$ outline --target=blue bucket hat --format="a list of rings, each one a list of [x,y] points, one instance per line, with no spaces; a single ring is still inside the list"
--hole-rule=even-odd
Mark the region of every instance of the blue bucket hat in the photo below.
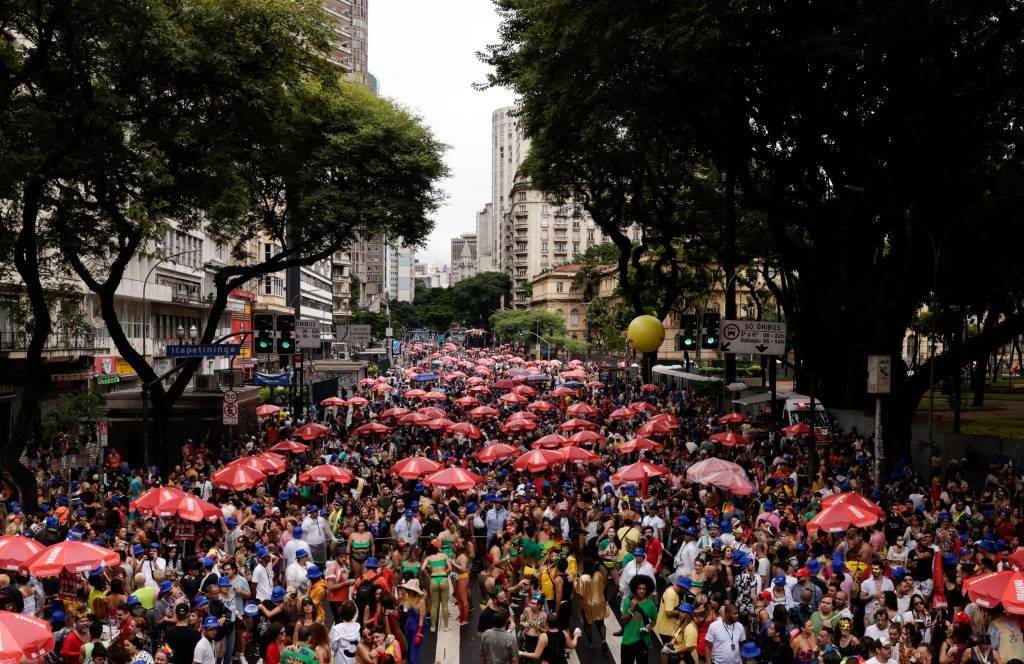
[[[323,573],[317,565],[310,565],[307,569],[307,579],[318,579],[323,577]]]
[[[66,614],[62,611],[58,610],[51,613],[50,620],[51,624],[62,623],[66,621]]]
[[[256,556],[259,558],[262,558],[266,556],[270,553],[268,549],[262,544],[258,544],[255,549]]]
[[[309,552],[303,549],[301,549],[297,551],[295,555],[297,560],[298,559],[306,557],[309,557]]]
[[[217,585],[221,587],[231,587],[231,581],[229,577],[225,575],[219,577]]]
[[[292,534],[294,538],[301,538],[303,535],[303,529],[299,526],[295,526],[292,531]]]
[[[229,527],[233,527],[237,526],[239,522],[236,518],[232,516],[233,517],[228,517],[225,522]]]
[[[195,600],[195,607],[198,608],[205,606],[209,604],[209,599],[204,595],[198,595]]]
[[[206,556],[202,561],[204,568],[213,568],[215,564],[215,560]]]
[[[258,604],[254,601],[250,601],[245,605],[243,613],[247,617],[254,617],[258,615]]]
[[[219,627],[219,623],[217,618],[213,616],[207,616],[203,621],[202,625],[204,629],[217,628]]]
[[[272,591],[271,600],[276,602],[280,602],[284,600],[286,593],[285,589],[280,586],[275,586]]]
[[[365,567],[369,569],[377,569],[379,565],[377,558],[373,557],[368,557],[365,563]]]
[[[128,607],[139,606],[141,605],[141,601],[138,597],[134,595],[130,595],[127,600]]]
[[[159,594],[163,594],[171,591],[173,585],[170,580],[165,580],[160,582],[159,587]]]
[[[137,556],[145,552],[145,547],[140,544],[135,544],[132,548],[132,553]]]
[[[786,577],[782,574],[777,574],[773,579],[773,585],[785,585],[786,581]]]
[[[821,571],[821,564],[816,558],[812,558],[807,561],[807,569],[812,575],[817,574]]]
[[[743,645],[741,652],[741,657],[744,659],[756,659],[760,657],[761,651],[759,647],[753,642],[748,642]]]

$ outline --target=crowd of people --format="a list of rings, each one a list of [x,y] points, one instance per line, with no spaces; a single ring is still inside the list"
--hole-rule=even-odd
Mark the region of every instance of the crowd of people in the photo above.
[[[903,462],[875,486],[871,441],[855,431],[794,435],[748,422],[721,423],[727,409],[686,389],[659,388],[583,362],[527,361],[502,348],[478,351],[417,345],[410,363],[338,397],[348,405],[319,408],[325,432],[285,453],[286,467],[248,488],[219,488],[210,473],[228,462],[289,441],[308,422],[281,412],[262,420],[259,432],[216,449],[190,440],[173,469],[130,468],[112,453],[102,467],[66,474],[39,464],[38,511],[7,504],[4,530],[52,545],[71,538],[114,550],[120,563],[40,578],[21,568],[0,575],[0,608],[49,620],[56,642],[46,664],[394,663],[420,664],[426,638],[441,629],[478,635],[481,662],[567,662],[572,651],[624,663],[741,664],[745,662],[908,664],[1019,664],[1024,655],[1020,618],[1002,607],[974,601],[961,588],[965,578],[1014,567],[1010,556],[1020,545],[1022,469],[1001,457],[957,463],[936,451],[925,475]],[[875,523],[836,530],[807,527],[829,497],[852,493],[879,510]],[[178,490],[219,507],[216,516],[196,522],[155,514],[138,503],[158,486]],[[752,492],[688,480],[687,469],[711,457],[736,463]],[[553,447],[582,447],[584,460],[522,466],[518,461],[542,437],[564,435]],[[465,470],[471,487],[441,488],[426,473],[439,467]],[[347,471],[352,481],[314,482],[302,473],[325,463]],[[623,481],[619,468],[641,460],[660,470],[640,481]],[[670,416],[642,437],[652,445],[625,447],[657,413]],[[563,424],[576,413],[590,434],[572,439]],[[427,421],[401,422],[422,408],[438,408]],[[727,446],[711,438],[732,431],[741,442]],[[411,459],[411,467],[396,475],[395,463]],[[363,434],[369,422],[388,427]]]

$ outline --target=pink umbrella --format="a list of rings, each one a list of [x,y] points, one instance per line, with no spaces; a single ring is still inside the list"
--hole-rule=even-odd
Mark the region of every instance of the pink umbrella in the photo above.
[[[560,453],[554,450],[538,449],[526,453],[521,456],[514,462],[513,467],[517,470],[528,470],[532,472],[540,472],[547,469],[552,465],[557,465],[562,463],[562,457]]]
[[[371,402],[363,397],[359,396],[354,396],[345,403],[349,406],[362,407],[367,405]]]
[[[0,537],[0,569],[18,571],[23,570],[27,562],[44,550],[45,546],[36,540],[17,535]]]
[[[236,464],[226,466],[210,474],[211,481],[219,488],[234,490],[245,490],[262,484],[266,479],[266,474],[250,466]]]
[[[539,448],[556,449],[569,445],[569,440],[562,436],[554,434],[549,434],[538,439],[531,445],[535,449]]]
[[[279,442],[270,448],[271,451],[276,451],[296,453],[301,453],[309,450],[308,446],[293,440],[287,440]]]
[[[418,479],[423,476],[436,472],[442,468],[441,464],[426,458],[417,456],[403,459],[394,464],[390,469],[391,474],[397,475],[403,479],[411,480]]]
[[[130,507],[138,511],[143,514],[150,514],[158,505],[175,497],[179,498],[183,498],[186,494],[179,489],[171,487],[156,487],[143,493],[135,500],[130,502]]]
[[[452,467],[443,469],[423,478],[423,484],[446,490],[452,489],[463,490],[468,490],[483,482],[484,478],[479,475],[458,467]]]
[[[608,419],[612,421],[619,420],[625,420],[634,418],[637,414],[635,411],[627,407],[622,407],[613,411],[608,415]]]
[[[725,472],[713,473],[705,477],[702,483],[714,486],[737,495],[747,495],[754,492],[756,488],[751,481],[747,478],[745,473],[739,473],[727,471]]]
[[[474,439],[478,439],[482,436],[479,428],[472,424],[467,422],[460,422],[452,424],[447,427],[447,432],[450,434],[459,434]]]
[[[264,404],[256,408],[256,413],[258,417],[268,417],[275,414],[280,412],[281,408],[277,406],[269,404]]]
[[[40,660],[55,648],[55,640],[50,623],[45,620],[24,614],[5,611],[0,611],[0,662],[15,664],[19,662]]]
[[[698,462],[690,466],[686,472],[686,476],[689,481],[699,483],[707,483],[706,478],[720,472],[744,474],[744,470],[736,464],[715,457],[711,457],[703,461]]]
[[[604,383],[595,380],[590,382],[586,383],[585,387],[592,389],[600,389],[605,387]]]
[[[80,541],[67,540],[47,547],[28,562],[27,567],[29,574],[39,577],[57,576],[64,570],[72,573],[87,572],[102,566],[111,566],[120,564],[120,558],[118,553],[106,548]]]
[[[302,483],[322,482],[346,484],[354,480],[353,474],[348,470],[344,468],[328,464],[322,464],[304,472],[299,475],[299,481]]]

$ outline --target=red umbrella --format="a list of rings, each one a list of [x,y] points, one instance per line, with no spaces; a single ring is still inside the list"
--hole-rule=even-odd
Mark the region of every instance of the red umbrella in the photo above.
[[[586,403],[578,403],[570,406],[566,409],[567,413],[577,417],[595,417],[598,413],[597,409]]]
[[[619,445],[616,451],[621,454],[631,453],[638,451],[657,451],[663,449],[662,445],[643,437],[638,437],[627,441]]]
[[[689,481],[697,483],[707,483],[706,478],[721,472],[739,473],[742,474],[745,472],[739,465],[715,457],[711,457],[703,461],[698,462],[690,466],[686,472],[686,476]]]
[[[1008,561],[1019,570],[1024,570],[1024,547],[1020,547],[1008,556]]]
[[[548,401],[539,400],[531,403],[526,407],[528,411],[549,412],[555,410],[556,407]]]
[[[412,480],[436,472],[442,468],[441,464],[426,458],[417,456],[403,459],[394,464],[389,471],[393,474],[397,475],[403,479]]]
[[[580,379],[586,379],[588,375],[584,371],[576,369],[575,370],[571,370],[560,373],[560,376],[565,379],[573,380]]]
[[[223,516],[221,509],[214,505],[195,496],[189,495],[181,499],[172,500],[158,506],[155,511],[156,515],[162,517],[175,517],[194,522],[205,520],[214,521]]]
[[[472,376],[467,378],[465,382],[467,385],[474,386],[480,386],[485,382],[483,378],[479,376]]]
[[[619,483],[630,482],[643,482],[650,478],[664,475],[668,475],[672,472],[666,467],[642,461],[636,463],[630,464],[619,469],[617,473],[613,474],[611,478],[613,482]]]
[[[558,452],[562,457],[563,463],[591,463],[601,460],[600,456],[582,448],[573,446],[562,447]]]
[[[452,424],[447,427],[447,432],[450,434],[459,434],[474,439],[479,439],[481,435],[480,429],[471,423],[467,422],[460,422]]]
[[[550,396],[557,398],[574,395],[575,391],[569,388],[564,387],[560,387],[550,392]]]
[[[641,391],[643,392],[652,393],[660,391],[661,388],[657,385],[648,383],[641,386]]]
[[[469,392],[473,394],[491,394],[491,390],[487,386],[483,385],[477,385],[470,388]]]
[[[543,449],[538,449],[526,453],[521,456],[514,462],[513,467],[517,470],[528,470],[532,472],[540,472],[554,465],[562,464],[562,457],[560,453],[556,451]]]
[[[538,428],[538,424],[534,421],[528,419],[516,418],[509,418],[501,427],[501,432],[511,433],[527,431],[533,431]]]
[[[519,405],[527,403],[528,399],[525,397],[515,393],[516,392],[509,392],[499,397],[499,400],[505,403]]]
[[[556,449],[566,446],[570,443],[566,438],[556,434],[549,434],[538,439],[530,446],[535,449],[539,448]]]
[[[347,402],[343,399],[339,397],[335,396],[324,398],[320,403],[321,406],[330,407],[338,407],[347,405]]]
[[[378,383],[371,388],[373,392],[380,393],[385,393],[389,392],[394,391],[395,388],[390,385],[386,383]]]
[[[585,386],[592,389],[600,389],[605,387],[604,383],[595,380],[588,382]]]
[[[613,411],[608,415],[608,419],[612,421],[619,420],[625,420],[634,418],[637,414],[635,411],[627,407],[622,407]]]
[[[514,456],[519,453],[519,449],[510,445],[502,443],[496,443],[484,447],[474,455],[477,460],[482,463],[491,463]]]
[[[963,589],[971,600],[983,607],[992,609],[1001,604],[1004,610],[1008,613],[1019,615],[1024,615],[1024,573],[1017,571],[998,571],[984,574],[968,578],[963,581]]]
[[[381,418],[386,419],[398,419],[412,412],[408,409],[400,407],[394,407],[384,410],[381,414]]]
[[[326,435],[330,432],[330,428],[326,426],[315,423],[309,423],[295,430],[292,435],[308,441],[315,440]]]
[[[865,527],[878,522],[880,515],[872,511],[868,511],[850,503],[838,503],[824,508],[813,517],[806,526],[809,533],[822,529],[832,533],[839,532],[845,532],[850,526]]]
[[[639,402],[634,402],[628,405],[630,408],[638,412],[656,413],[657,409],[649,403],[641,401],[637,401]]]
[[[480,405],[480,401],[476,398],[471,396],[467,396],[456,399],[454,403],[459,406],[463,408],[472,408]]]
[[[665,436],[672,435],[674,429],[663,422],[651,422],[649,421],[640,427],[637,432],[640,436]]]
[[[436,418],[429,421],[426,425],[429,428],[433,430],[440,430],[445,429],[449,426],[453,425],[454,423],[451,419],[443,418]]]
[[[346,484],[354,480],[353,474],[348,470],[341,467],[328,464],[322,464],[300,474],[298,480],[302,483],[324,482]]]
[[[422,426],[426,426],[427,423],[434,419],[433,415],[418,412],[414,412],[406,415],[399,419],[398,423],[403,425]]]
[[[713,434],[708,438],[712,441],[718,442],[726,446],[741,445],[745,445],[750,444],[751,440],[733,432],[725,432],[723,433]]]
[[[23,661],[31,661],[40,659],[54,649],[55,641],[50,623],[45,620],[24,614],[5,611],[0,611],[0,662],[14,664]]]
[[[120,556],[115,551],[85,542],[68,540],[49,546],[27,563],[27,569],[30,574],[39,577],[57,576],[64,570],[72,573],[87,572],[102,566],[111,566],[120,564]]]
[[[27,562],[44,550],[45,546],[36,540],[17,535],[0,537],[0,569],[18,571],[23,570]]]
[[[258,417],[268,417],[277,413],[281,411],[281,408],[277,406],[269,404],[264,404],[256,408],[256,413]]]
[[[572,445],[586,445],[593,444],[604,441],[604,437],[595,431],[587,430],[581,430],[571,436],[569,440]]]
[[[754,492],[756,488],[748,478],[744,472],[723,471],[709,474],[702,483],[711,485],[738,495],[747,495]]]
[[[509,417],[508,420],[527,420],[535,422],[538,420],[538,416],[532,412],[524,411],[513,412]]]
[[[872,512],[881,517],[885,517],[885,511],[877,504],[864,496],[860,494],[849,492],[844,492],[825,497],[821,501],[822,508],[843,504],[853,505],[864,511]]]
[[[174,497],[183,498],[186,494],[179,489],[171,487],[156,487],[143,493],[135,500],[130,502],[130,507],[138,511],[143,514],[149,514],[160,504]]]
[[[447,399],[446,395],[442,393],[434,391],[430,391],[432,392],[428,392],[421,397],[423,401],[443,401]]]
[[[538,395],[537,390],[527,385],[520,385],[513,388],[512,392],[519,395],[525,397],[532,398]]]
[[[276,451],[296,453],[301,453],[309,450],[308,446],[293,440],[285,440],[287,441],[282,441],[269,448],[272,451]]]
[[[647,422],[651,424],[661,424],[669,427],[673,429],[679,427],[680,423],[679,419],[674,415],[666,413],[663,413],[652,416]]]
[[[417,412],[428,416],[432,419],[447,417],[446,412],[442,409],[437,407],[431,406],[427,406],[419,408]]]
[[[480,419],[494,417],[498,417],[500,412],[495,409],[487,406],[480,406],[471,410],[467,413],[471,418]]]
[[[719,418],[719,424],[733,424],[745,422],[748,418],[744,415],[740,413],[733,412]]]
[[[596,429],[597,425],[587,420],[579,419],[571,419],[557,426],[559,431],[571,431],[585,429]]]
[[[230,462],[226,465],[245,465],[265,474],[274,474],[284,472],[287,466],[285,458],[273,452],[265,452],[255,455],[243,457]]]
[[[354,396],[345,403],[349,406],[362,407],[367,405],[371,402],[363,397],[359,396]]]
[[[369,422],[358,427],[351,432],[351,435],[358,436],[370,436],[387,434],[391,432],[391,428],[377,422]]]
[[[358,383],[359,386],[366,387],[371,386],[377,383],[377,379],[373,378],[363,378]]]
[[[794,424],[783,428],[782,431],[788,436],[792,437],[810,433],[810,427],[805,423],[800,423]]]
[[[426,485],[447,490],[449,489],[468,490],[483,482],[484,478],[479,475],[458,467],[451,467],[443,469],[423,478],[422,482]]]
[[[517,386],[514,380],[508,379],[502,379],[495,382],[492,387],[499,390],[511,390]]]
[[[423,390],[418,388],[413,388],[405,391],[404,396],[408,398],[420,398],[422,397],[427,393]]]
[[[250,489],[263,483],[266,479],[266,474],[250,466],[238,464],[229,465],[210,474],[210,478],[217,487],[225,489],[238,490]]]

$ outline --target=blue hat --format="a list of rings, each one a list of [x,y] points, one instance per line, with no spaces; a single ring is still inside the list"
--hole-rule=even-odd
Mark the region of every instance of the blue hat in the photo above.
[[[272,591],[271,598],[272,601],[279,602],[284,600],[286,593],[285,589],[280,586],[275,586]]]
[[[279,501],[283,502],[287,502],[290,496],[287,492],[279,492],[278,497]]]
[[[58,519],[53,516],[48,516],[45,521],[45,527],[52,530],[57,529],[59,525]]]
[[[645,557],[646,555],[645,549],[641,547],[637,547],[632,552],[635,557]]]
[[[806,567],[811,574],[818,574],[821,570],[821,564],[816,558],[812,558],[807,561]]]
[[[785,585],[786,581],[786,577],[782,574],[777,574],[773,579],[773,583],[776,585]]]
[[[412,509],[406,509],[404,512],[404,516],[407,517],[412,517],[416,514],[415,513]]]
[[[721,539],[716,538],[712,543],[712,548],[719,549],[723,547],[723,543]]]
[[[310,555],[308,551],[304,549],[297,550],[295,555],[296,559],[307,557]]]
[[[425,488],[423,484],[421,483],[417,483],[414,488],[414,492],[417,493],[423,493]]]
[[[681,526],[689,524],[689,522],[688,518],[684,515],[681,515],[676,518],[676,524]]]
[[[135,544],[132,548],[133,555],[138,555],[142,554],[145,550],[144,546],[140,544]]]
[[[50,623],[60,623],[66,621],[66,616],[64,612],[59,610],[56,610],[51,614],[50,619]]]
[[[690,536],[696,537],[697,535],[697,530],[692,526],[691,526],[686,529],[685,533]]]
[[[807,550],[807,545],[803,542],[799,542],[796,546],[797,551],[800,552],[806,552]]]
[[[682,613],[688,613],[692,615],[694,612],[694,606],[690,603],[681,603],[678,607],[678,611]]]
[[[734,553],[732,560],[733,566],[746,567],[749,562],[749,560],[745,554],[741,551]]]
[[[307,569],[307,579],[317,579],[323,577],[323,573],[317,565],[310,565]]]
[[[939,522],[940,521],[951,521],[951,516],[948,512],[944,511],[938,515]]]
[[[258,615],[258,604],[254,601],[250,600],[245,606],[243,612],[245,616],[250,617],[254,617]]]
[[[110,500],[113,505],[120,505],[121,503],[121,499],[120,497],[115,495],[116,496],[112,496]]]
[[[979,548],[985,551],[990,553],[994,553],[998,551],[998,548],[995,542],[987,539],[983,539],[979,544]],[[951,555],[950,553],[945,555]]]
[[[907,571],[901,567],[892,567],[892,573],[895,578],[900,579],[906,576]]]
[[[303,535],[303,529],[299,526],[295,526],[292,531],[292,534],[294,538],[301,538]]]
[[[720,529],[722,533],[731,533],[732,527],[731,522],[727,521],[722,521],[719,525]]]
[[[239,522],[238,521],[235,517],[231,516],[226,519],[225,522],[228,526],[233,527],[237,526]]]
[[[204,629],[215,628],[219,627],[218,619],[213,616],[207,616],[203,621],[202,625]]]
[[[159,542],[154,541],[149,544],[149,548],[152,549],[158,549],[161,547],[160,546]]]
[[[160,582],[159,587],[159,593],[163,594],[171,591],[173,583],[169,580],[165,580]]]
[[[203,557],[202,562],[205,568],[210,568],[214,567],[216,561],[214,559],[207,557]]]
[[[191,489],[192,485],[191,481],[184,481],[183,484],[183,489],[187,491]]]
[[[773,501],[768,500],[763,503],[763,512],[770,512],[774,510],[775,506]]]
[[[741,652],[741,657],[744,659],[756,659],[760,657],[761,651],[759,647],[753,642],[748,642],[743,645]]]
[[[250,507],[251,511],[255,512],[256,513],[260,513],[264,510],[262,504],[258,503],[253,503]]]
[[[255,548],[255,553],[258,558],[266,557],[270,552],[265,546],[261,544],[257,544]]]
[[[323,517],[325,517],[329,516],[330,512],[325,508],[319,510],[319,515]]]
[[[229,577],[225,575],[219,577],[217,584],[222,587],[231,587],[231,581]]]
[[[367,558],[365,562],[365,566],[369,569],[377,569],[379,565],[378,560],[373,556]]]
[[[103,575],[104,569],[102,565],[98,567],[89,571],[87,576],[90,578],[95,578]]]
[[[195,604],[196,608],[208,605],[210,600],[204,595],[198,595],[195,600]]]
[[[51,508],[51,506],[47,503],[43,502],[45,503],[40,503],[39,508],[44,512],[48,512]]]
[[[682,588],[687,589],[692,589],[692,581],[689,577],[685,576],[681,576],[676,579],[676,585]]]
[[[127,600],[127,604],[129,607],[141,605],[141,603],[138,597],[134,595],[130,595]]]
[[[311,505],[307,506],[307,511],[310,512],[315,512],[319,511],[318,505],[314,504],[309,504]]]
[[[58,497],[57,501],[58,505],[63,506],[67,506],[69,503],[68,498],[61,496],[62,497]]]

